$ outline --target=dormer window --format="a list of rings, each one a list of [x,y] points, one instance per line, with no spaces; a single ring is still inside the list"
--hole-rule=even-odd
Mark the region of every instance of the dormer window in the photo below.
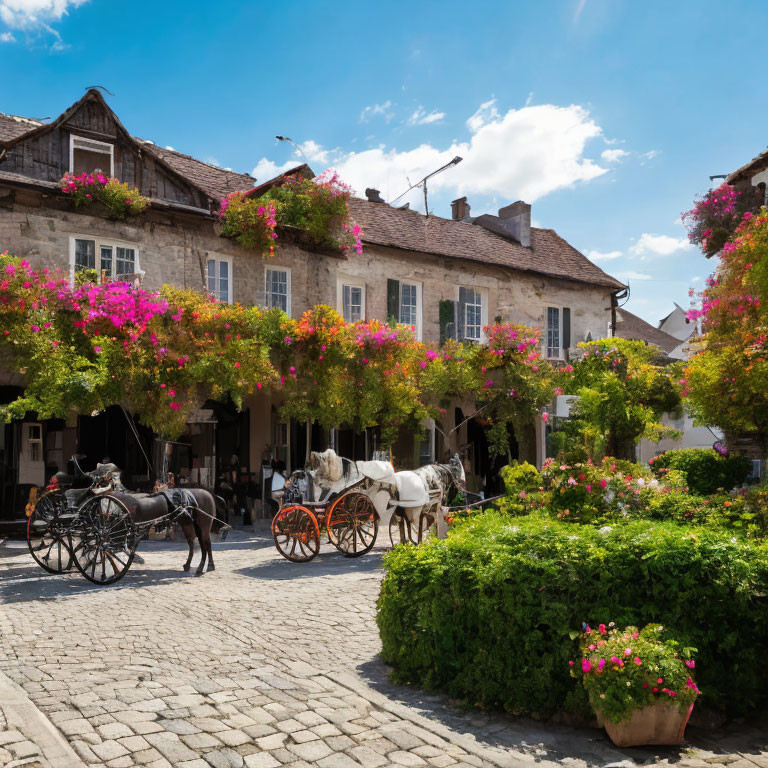
[[[70,173],[78,175],[84,172],[91,173],[98,169],[110,177],[114,176],[114,145],[74,135],[70,135],[70,160],[69,165]]]

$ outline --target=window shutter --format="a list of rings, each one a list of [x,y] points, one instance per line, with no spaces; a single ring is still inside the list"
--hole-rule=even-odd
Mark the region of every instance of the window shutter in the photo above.
[[[562,344],[564,350],[568,350],[571,345],[571,337],[570,308],[562,308]]]
[[[456,314],[456,338],[460,340],[464,339],[465,335],[465,322],[466,312],[467,294],[468,292],[466,288],[460,287],[459,290],[459,299],[456,303],[455,316]]]
[[[388,278],[387,283],[387,321],[398,323],[400,320],[400,281]]]
[[[456,338],[456,327],[455,323],[456,309],[456,302],[449,300],[439,300],[439,319],[440,345],[450,338]]]

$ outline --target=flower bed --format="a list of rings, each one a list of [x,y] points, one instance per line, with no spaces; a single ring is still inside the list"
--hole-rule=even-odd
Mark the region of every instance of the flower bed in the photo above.
[[[684,473],[687,484],[692,493],[703,495],[712,494],[719,490],[728,491],[744,482],[751,469],[751,462],[743,456],[722,456],[712,449],[681,449],[671,450],[651,459],[649,463],[656,476],[662,476],[671,470],[676,470]]]
[[[585,695],[570,676],[568,663],[577,654],[576,637],[583,621],[595,626],[610,619],[625,625],[658,621],[673,629],[683,645],[697,648],[697,682],[705,693],[701,703],[725,709],[733,716],[768,703],[768,669],[762,661],[768,642],[768,547],[703,528],[639,521],[600,530],[592,526],[568,525],[540,514],[515,519],[494,511],[454,525],[447,540],[435,540],[419,547],[398,547],[384,558],[387,571],[377,608],[384,660],[393,666],[397,680],[442,689],[473,704],[500,707],[515,713],[546,717],[564,708],[583,711]]]

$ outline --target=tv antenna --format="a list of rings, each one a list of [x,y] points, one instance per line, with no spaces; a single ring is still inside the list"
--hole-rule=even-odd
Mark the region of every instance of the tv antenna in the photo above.
[[[454,166],[461,162],[464,158],[457,156],[443,166],[425,176],[424,178],[414,184],[410,185],[408,189],[389,203],[390,206],[394,206],[397,201],[399,200],[414,188],[423,187],[425,204],[425,213],[427,217],[429,216],[427,182],[430,178],[438,174],[452,166]]]

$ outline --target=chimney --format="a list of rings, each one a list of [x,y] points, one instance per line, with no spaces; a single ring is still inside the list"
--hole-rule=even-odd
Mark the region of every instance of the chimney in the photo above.
[[[522,201],[518,201],[498,210],[501,228],[525,247],[530,247],[531,243],[531,205]]]
[[[385,203],[385,200],[381,198],[379,190],[372,188],[366,188],[365,193],[367,198],[369,202],[381,203]]]
[[[465,196],[451,202],[452,218],[455,221],[462,221],[468,219],[470,215],[470,206],[467,201],[467,197]]]

